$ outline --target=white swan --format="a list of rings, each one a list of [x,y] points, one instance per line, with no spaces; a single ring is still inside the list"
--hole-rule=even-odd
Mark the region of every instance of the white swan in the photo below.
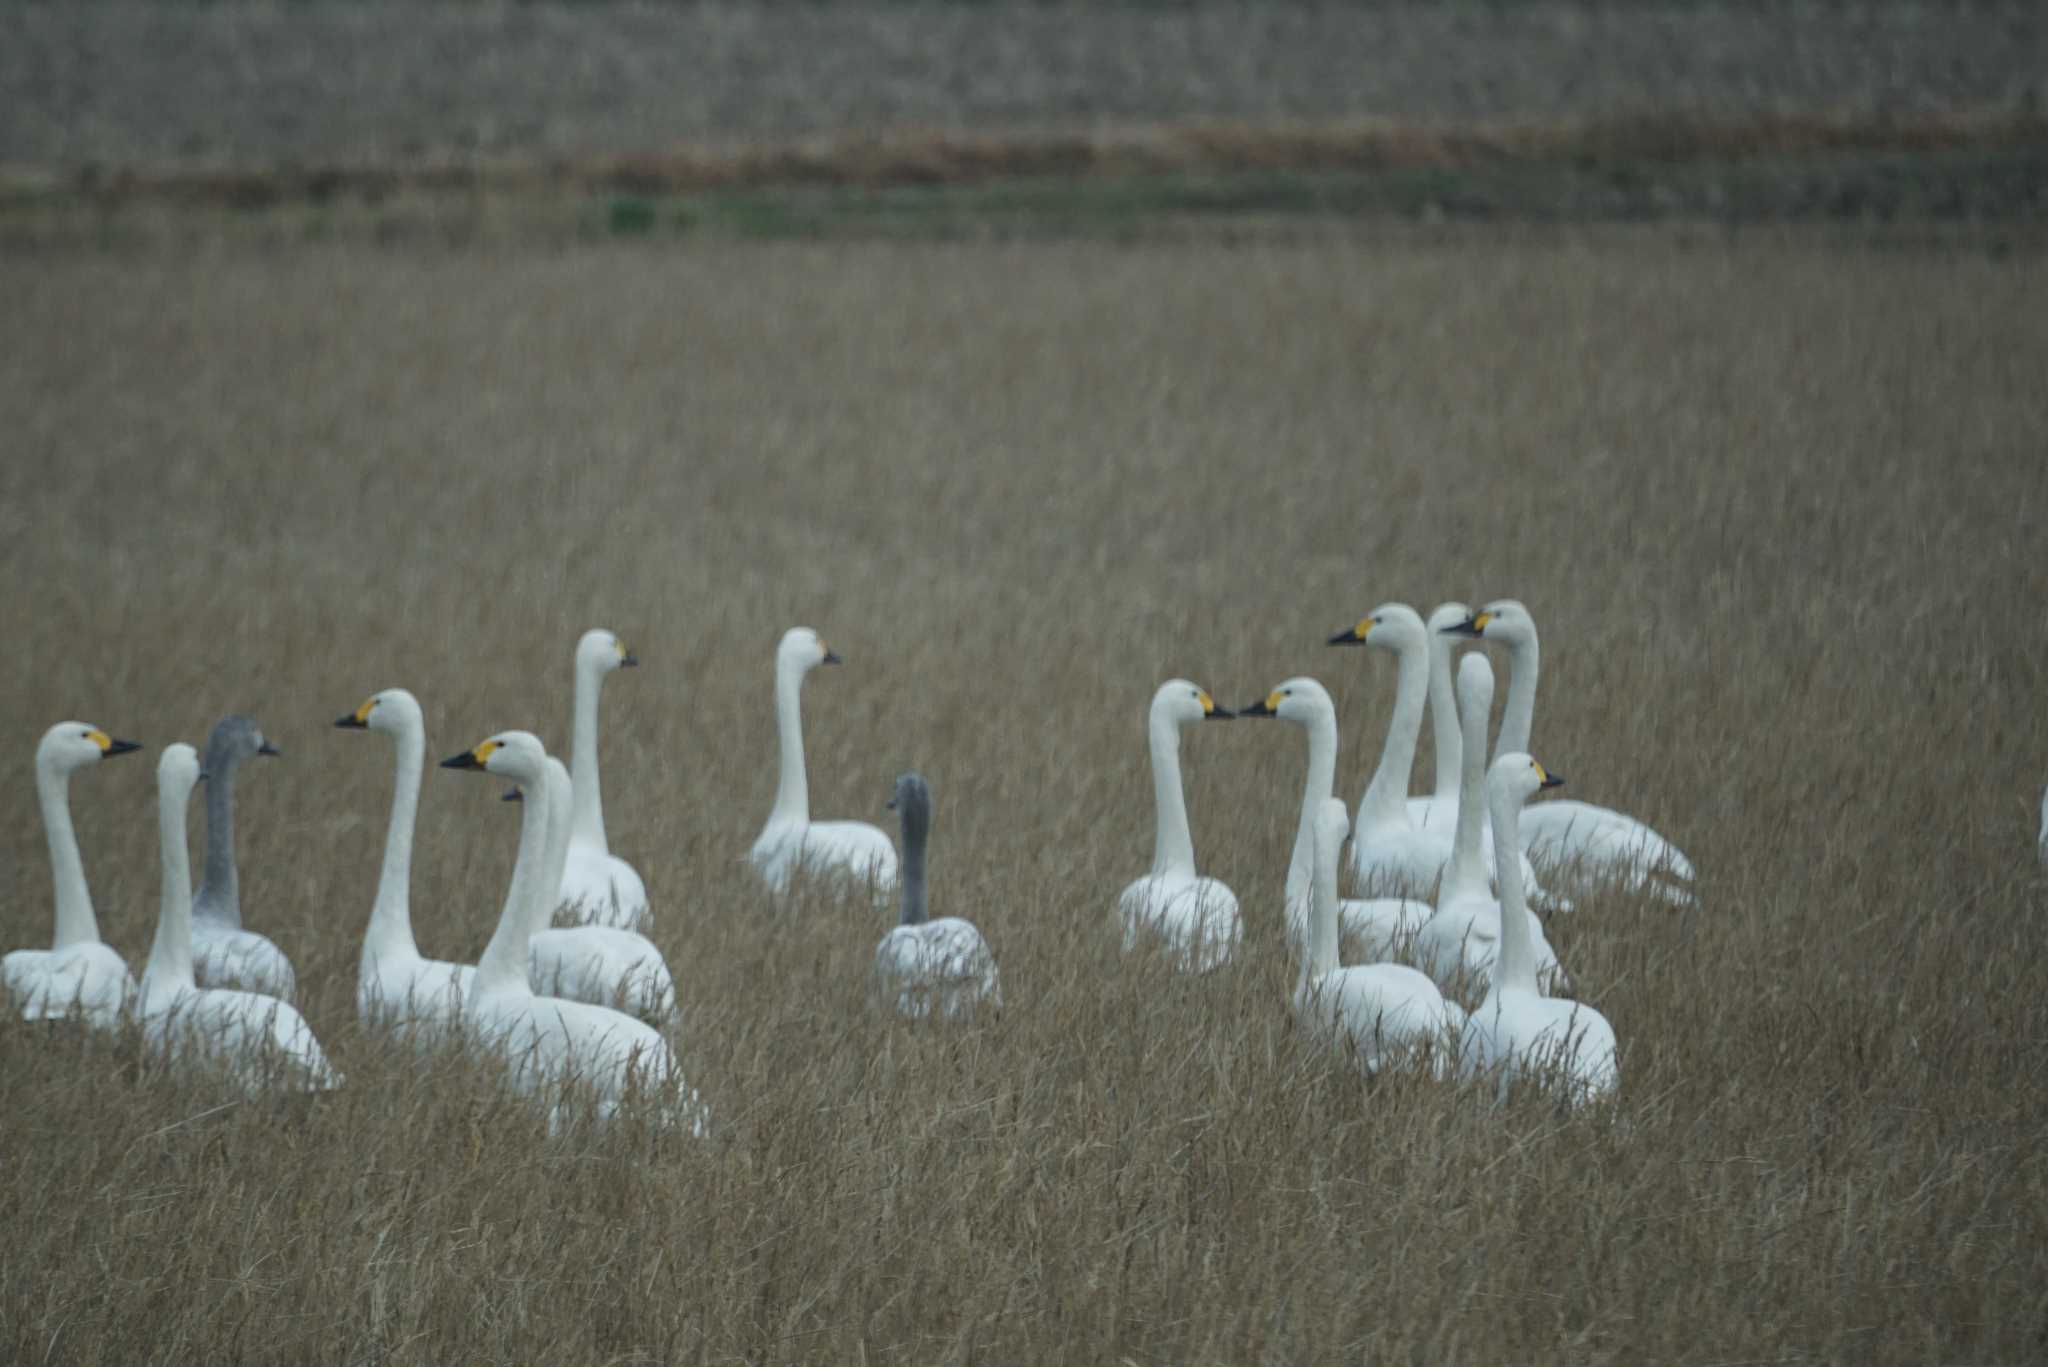
[[[1301,1023],[1329,1039],[1347,1041],[1361,1066],[1369,1072],[1455,1045],[1463,1016],[1449,1005],[1429,977],[1405,965],[1385,963],[1340,967],[1338,957],[1337,888],[1340,850],[1350,824],[1343,802],[1331,797],[1320,803],[1312,834],[1314,851],[1309,934],[1292,1003]]]
[[[637,659],[611,631],[592,628],[579,639],[575,654],[572,772],[574,791],[573,827],[560,889],[561,898],[581,922],[644,932],[652,922],[645,884],[633,866],[610,852],[603,819],[600,778],[598,732],[599,698],[605,675],[617,669],[638,665]]]
[[[1488,995],[1468,1019],[1461,1046],[1461,1063],[1471,1073],[1498,1071],[1502,1091],[1520,1077],[1560,1085],[1569,1101],[1581,1102],[1612,1093],[1619,1083],[1614,1028],[1599,1011],[1583,1003],[1544,996],[1539,987],[1518,864],[1508,860],[1501,865],[1502,934]],[[1495,759],[1488,776],[1488,802],[1498,848],[1514,848],[1520,839],[1516,821],[1524,804],[1537,790],[1562,783],[1526,753],[1514,752]]]
[[[588,1003],[534,994],[529,981],[529,941],[551,914],[558,886],[545,867],[551,803],[546,750],[531,733],[509,730],[442,762],[443,767],[489,771],[518,782],[524,794],[518,854],[506,906],[462,1002],[468,1037],[500,1056],[516,1089],[527,1095],[547,1095],[573,1083],[591,1089],[600,1115],[609,1118],[632,1097],[660,1098],[663,1115],[702,1136],[708,1119],[694,1092],[685,1087],[674,1053],[656,1030],[624,1013]]]
[[[162,891],[158,928],[139,991],[137,1015],[149,1044],[173,1058],[218,1066],[250,1092],[280,1084],[294,1090],[322,1090],[340,1086],[344,1079],[328,1062],[308,1023],[290,1003],[268,995],[229,989],[201,989],[195,981],[192,933],[194,919],[187,846],[187,809],[192,790],[202,776],[194,749],[179,742],[165,748],[158,767]]]
[[[1117,899],[1123,950],[1130,953],[1142,937],[1155,936],[1164,941],[1166,950],[1180,971],[1207,972],[1230,960],[1242,940],[1242,920],[1237,896],[1222,881],[1197,875],[1180,768],[1180,729],[1189,723],[1232,718],[1231,711],[1216,706],[1209,692],[1182,678],[1160,684],[1151,702],[1148,717],[1148,736],[1155,795],[1155,854],[1149,873],[1128,885]]]
[[[1490,886],[1479,832],[1485,821],[1485,742],[1494,691],[1492,671],[1482,653],[1472,652],[1460,664],[1456,689],[1461,726],[1461,779],[1453,857],[1440,885],[1435,912],[1415,935],[1414,961],[1447,991],[1466,992],[1488,982],[1499,948],[1502,909]],[[1536,915],[1527,912],[1538,981],[1547,993],[1562,989],[1566,977]]]
[[[1313,678],[1297,677],[1285,681],[1260,700],[1238,710],[1238,716],[1248,718],[1275,717],[1295,723],[1306,731],[1308,756],[1301,812],[1285,884],[1285,927],[1289,947],[1297,954],[1305,953],[1311,908],[1310,899],[1314,860],[1315,826],[1325,801],[1333,796],[1337,743],[1335,708],[1325,688]],[[1340,899],[1338,910],[1340,937],[1368,961],[1388,959],[1400,952],[1433,910],[1426,902],[1402,898]]]
[[[894,890],[897,876],[897,856],[888,836],[870,824],[849,821],[813,822],[810,818],[799,697],[806,674],[818,665],[841,663],[810,628],[799,627],[788,630],[778,645],[776,660],[776,709],[779,735],[780,773],[774,808],[751,850],[752,863],[777,895],[785,892],[799,863],[815,874],[834,875],[872,883],[876,895],[885,896]]]
[[[70,774],[105,758],[139,750],[137,743],[114,739],[98,727],[82,722],[61,722],[47,729],[36,750],[36,783],[54,882],[55,910],[52,946],[49,950],[24,949],[8,953],[0,963],[0,975],[14,1009],[25,1020],[77,1018],[101,1028],[116,1028],[137,986],[121,956],[100,939],[67,800]]]
[[[288,999],[295,993],[295,975],[289,960],[272,940],[243,928],[234,845],[235,778],[242,764],[257,756],[275,756],[279,753],[250,718],[232,714],[217,721],[208,741],[205,760],[207,845],[204,872],[193,902],[191,939],[197,982],[207,988],[228,987]]]
[[[1332,645],[1359,645],[1395,652],[1398,663],[1396,696],[1380,761],[1357,807],[1351,855],[1351,871],[1363,885],[1418,897],[1432,894],[1453,849],[1449,830],[1418,831],[1408,817],[1408,790],[1429,677],[1429,637],[1421,617],[1408,605],[1386,602],[1352,627],[1329,638]]]
[[[366,1026],[394,1029],[423,1043],[447,1037],[461,1025],[461,997],[475,971],[473,966],[423,957],[414,938],[409,905],[409,881],[425,746],[423,718],[419,703],[408,690],[392,687],[369,697],[355,711],[336,720],[336,727],[378,731],[392,737],[396,751],[395,787],[378,887],[360,958],[356,999],[359,1016]]]
[[[928,920],[925,880],[927,842],[931,818],[931,797],[927,781],[912,771],[899,776],[889,806],[900,814],[903,842],[900,922],[877,945],[873,974],[877,996],[891,1001],[897,1013],[916,1020],[935,1015],[949,1019],[970,1015],[983,1002],[999,1010],[1002,1004],[997,965],[980,931],[970,922],[957,916]]]
[[[657,1026],[673,1023],[676,1016],[675,984],[661,953],[646,937],[634,931],[608,925],[579,925],[537,930],[531,939],[529,979],[534,992],[623,1009]],[[541,868],[550,871],[556,887],[562,886],[561,873],[573,841],[573,781],[567,769],[551,755],[546,761],[552,802],[546,857]]]
[[[1522,814],[1520,829],[1526,852],[1552,880],[1574,877],[1592,883],[1613,879],[1632,892],[1650,894],[1678,905],[1693,904],[1694,867],[1684,853],[1649,826],[1621,812],[1568,799],[1535,804]],[[1508,648],[1512,671],[1496,755],[1529,751],[1541,652],[1534,621],[1521,602],[1501,599],[1486,605],[1461,632]]]

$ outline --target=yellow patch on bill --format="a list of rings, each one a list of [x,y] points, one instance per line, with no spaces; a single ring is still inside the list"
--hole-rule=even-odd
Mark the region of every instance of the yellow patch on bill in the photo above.
[[[502,748],[502,743],[494,740],[486,740],[477,746],[473,752],[474,757],[479,764],[487,764],[488,760],[498,749]]]
[[[1491,612],[1482,611],[1473,620],[1472,624],[1475,629],[1483,631],[1488,624],[1497,615]]]
[[[1198,690],[1198,699],[1205,714],[1213,712],[1215,707],[1212,696],[1205,691]]]
[[[1276,711],[1283,701],[1285,694],[1279,690],[1274,690],[1266,700],[1266,706],[1269,711]]]
[[[96,729],[88,732],[88,738],[103,752],[110,749],[112,742],[111,737],[103,731]]]
[[[364,701],[354,712],[354,720],[359,723],[366,724],[369,715],[377,700],[373,697]]]

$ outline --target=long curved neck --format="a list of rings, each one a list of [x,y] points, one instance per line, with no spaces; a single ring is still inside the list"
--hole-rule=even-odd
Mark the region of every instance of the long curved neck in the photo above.
[[[573,817],[573,776],[566,781],[554,772],[551,764],[550,780],[553,785],[554,802],[548,829],[548,839],[541,868],[541,895],[547,900],[547,916],[537,924],[536,929],[544,929],[561,903],[560,889],[566,869],[575,823]]]
[[[1191,876],[1195,873],[1195,864],[1179,759],[1180,740],[1178,723],[1169,717],[1155,715],[1149,720],[1149,749],[1155,792],[1156,835],[1151,874],[1182,873]]]
[[[478,963],[475,984],[478,992],[503,991],[528,992],[528,964],[531,938],[538,928],[536,910],[541,918],[551,913],[550,898],[541,893],[542,865],[545,859],[551,803],[544,774],[521,786],[523,795],[518,851],[507,897],[497,928]]]
[[[1311,910],[1307,948],[1302,964],[1297,990],[1305,988],[1334,971],[1338,965],[1338,841],[1315,841],[1314,872],[1311,885]]]
[[[573,791],[573,834],[581,842],[608,851],[602,813],[598,732],[599,704],[602,682],[601,670],[579,661],[575,679],[571,774]]]
[[[219,773],[209,774],[206,784],[207,847],[205,865],[198,896],[198,905],[203,916],[236,928],[240,927],[238,884],[234,850],[234,786],[236,766],[230,763],[220,767]]]
[[[1376,821],[1405,820],[1408,789],[1428,685],[1428,650],[1411,647],[1400,652],[1395,703],[1379,765],[1360,802],[1360,815]]]
[[[1428,682],[1428,708],[1433,736],[1434,760],[1433,797],[1437,803],[1446,803],[1458,799],[1462,791],[1460,718],[1453,685],[1452,658],[1455,652],[1455,638],[1440,631],[1431,633],[1429,645],[1430,667]]]
[[[1500,950],[1494,966],[1494,990],[1514,989],[1535,993],[1537,988],[1534,953],[1528,922],[1529,917],[1519,860],[1511,857],[1497,858],[1501,922]],[[1509,793],[1497,792],[1488,795],[1496,851],[1506,852],[1520,849],[1518,835],[1520,802]]]
[[[899,874],[901,908],[900,925],[915,925],[924,923],[928,918],[926,883],[926,865],[929,816],[913,810],[905,810],[902,823],[903,848]]]
[[[395,736],[397,757],[393,797],[381,872],[368,937],[378,951],[419,954],[410,920],[409,883],[419,794],[424,762],[424,734],[421,725],[409,725]]]
[[[1460,716],[1462,728],[1457,817],[1452,860],[1439,895],[1439,902],[1462,898],[1488,898],[1490,887],[1483,851],[1483,822],[1486,818],[1485,775],[1486,758],[1485,735],[1490,707],[1480,705],[1476,697]]]
[[[1532,634],[1528,639],[1512,643],[1509,652],[1512,673],[1495,755],[1530,751],[1534,704],[1539,673],[1540,653],[1538,640]]]
[[[39,801],[44,822],[55,893],[54,948],[99,940],[99,933],[84,874],[83,865],[68,806],[68,774],[50,765],[38,762],[36,774]]]
[[[155,998],[168,989],[195,990],[192,954],[192,897],[186,823],[188,793],[160,791],[159,802],[161,883],[160,915],[146,971],[150,995]]]
[[[776,703],[779,743],[780,771],[773,818],[809,822],[807,781],[800,710],[800,695],[804,677],[803,669],[777,660]]]
[[[1285,899],[1289,905],[1309,895],[1314,859],[1314,826],[1321,803],[1333,796],[1337,749],[1337,728],[1333,710],[1318,714],[1307,723],[1308,761],[1300,820],[1286,880]]]

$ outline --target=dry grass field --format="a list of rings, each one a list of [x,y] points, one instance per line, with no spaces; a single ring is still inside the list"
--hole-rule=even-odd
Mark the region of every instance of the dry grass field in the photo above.
[[[2040,528],[2048,509],[2048,283],[2038,255],[1831,248],[1768,234],[1706,245],[1652,232],[1141,244],[830,244],[18,254],[0,262],[1,614],[0,941],[43,943],[51,896],[28,759],[47,723],[76,715],[158,748],[246,710],[285,751],[242,776],[244,908],[298,963],[303,1007],[350,1083],[331,1097],[253,1102],[146,1064],[139,1043],[0,1022],[0,1357],[13,1362],[2021,1362],[2048,1356],[2048,1014],[2034,815],[2048,767]],[[1703,871],[1697,913],[1596,895],[1550,933],[1623,1042],[1619,1101],[1579,1116],[1408,1077],[1368,1082],[1292,1028],[1277,908],[1304,760],[1300,732],[1270,722],[1199,728],[1185,742],[1198,854],[1246,903],[1243,961],[1197,983],[1116,953],[1109,909],[1151,852],[1143,715],[1154,684],[1183,672],[1237,704],[1302,671],[1330,685],[1343,717],[1340,792],[1354,802],[1379,746],[1392,664],[1320,643],[1375,602],[1524,598],[1547,632],[1535,747],[1580,797],[1634,811],[1682,843]],[[390,745],[329,724],[375,688],[406,684],[426,706],[431,759],[516,725],[565,746],[571,644],[589,624],[614,626],[642,657],[605,695],[611,841],[644,872],[687,1015],[676,1045],[720,1123],[703,1143],[620,1130],[558,1136],[456,1057],[418,1064],[356,1026],[352,990],[389,800]],[[979,922],[1003,966],[1007,1010],[962,1029],[894,1024],[868,1008],[864,974],[887,917],[817,890],[777,909],[740,862],[773,794],[772,646],[792,622],[815,624],[847,659],[805,694],[815,811],[883,822],[893,775],[917,765],[935,785],[934,903]],[[490,782],[428,770],[412,899],[424,949],[473,958],[497,917],[517,825]],[[72,799],[104,935],[140,966],[158,904],[151,754],[80,775]]]

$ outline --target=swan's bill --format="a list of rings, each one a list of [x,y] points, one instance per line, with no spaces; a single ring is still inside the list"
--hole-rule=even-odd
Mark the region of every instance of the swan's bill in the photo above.
[[[143,747],[138,743],[110,737],[105,731],[94,729],[86,733],[86,738],[99,748],[103,757],[110,757],[137,751]]]
[[[441,767],[453,769],[483,769],[492,755],[503,746],[498,740],[486,740],[471,750],[449,757],[441,762]]]
[[[1352,626],[1331,635],[1326,643],[1333,646],[1342,645],[1364,644],[1378,621],[1377,617],[1365,617]]]

